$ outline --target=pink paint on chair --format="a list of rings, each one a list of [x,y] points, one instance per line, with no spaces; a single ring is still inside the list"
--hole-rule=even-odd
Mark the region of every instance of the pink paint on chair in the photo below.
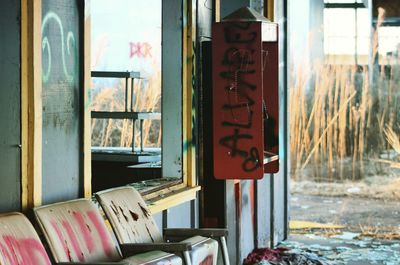
[[[99,219],[97,214],[93,211],[88,211],[87,214],[89,218],[92,222],[96,228],[101,240],[101,243],[106,254],[110,257],[113,255],[113,248],[109,239],[108,231],[105,230],[104,225],[104,224],[100,223],[105,221]]]
[[[16,262],[13,255],[12,257],[9,252],[7,247],[2,243],[0,243],[0,247],[1,255],[7,260],[8,260],[11,265],[17,264],[16,263]]]
[[[84,262],[85,259],[82,251],[79,245],[79,244],[78,240],[71,226],[66,220],[62,221],[62,224],[67,233],[69,238],[70,238],[74,251],[78,258],[80,262]]]
[[[50,222],[53,228],[57,235],[59,240],[62,244],[64,251],[65,255],[69,258],[69,261],[72,261],[72,259],[70,255],[68,247],[60,229],[58,226],[58,225],[54,220]]]
[[[9,235],[3,236],[1,241],[5,243],[0,243],[0,247],[2,255],[8,260],[8,264],[5,260],[5,265],[9,264],[12,265],[30,265],[43,264],[43,260],[45,265],[52,265],[43,246],[40,241],[34,238],[18,239],[16,237]]]
[[[118,261],[122,258],[119,251],[118,245],[113,240],[97,208],[92,201],[85,199],[74,200],[38,207],[34,209],[38,222],[49,244],[50,249],[56,262],[86,262],[90,263],[99,261],[106,262]]]
[[[91,254],[94,249],[95,245],[94,244],[93,239],[90,233],[90,231],[88,227],[85,222],[83,215],[79,212],[75,212],[74,210],[73,215],[74,217],[79,226],[82,233],[83,234],[86,245],[89,252]]]
[[[35,230],[30,222],[23,214],[14,212],[15,213],[10,213],[0,214],[0,264],[5,265],[34,265],[38,264],[45,265],[51,265],[50,260]]]

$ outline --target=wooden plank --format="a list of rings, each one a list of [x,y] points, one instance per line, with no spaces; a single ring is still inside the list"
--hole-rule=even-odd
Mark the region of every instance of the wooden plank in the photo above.
[[[91,112],[91,59],[90,61],[91,55],[91,30],[90,0],[85,0],[84,5],[84,49],[83,53],[84,53],[83,71],[84,75],[84,86],[83,109],[83,196],[86,198],[90,198],[92,195],[92,186],[91,182],[92,178],[91,173],[91,118],[90,120]]]
[[[189,187],[196,185],[196,163],[195,159],[196,145],[193,133],[196,113],[193,107],[193,94],[195,89],[196,57],[195,53],[196,33],[196,0],[184,0],[183,3],[183,41],[182,62],[183,98],[183,177]]]
[[[30,1],[22,1],[21,11],[23,15],[21,33],[22,42],[21,51],[22,60],[21,62],[24,73],[22,80],[22,115],[23,152],[22,157],[23,161],[22,172],[22,206],[24,210],[32,207],[41,205],[42,199],[42,105],[41,96],[42,90],[41,67],[36,67],[41,65],[42,42],[41,41],[41,27],[42,13],[41,9],[42,5],[41,0],[34,0]]]
[[[220,22],[221,20],[221,0],[214,0],[214,22]]]
[[[196,199],[196,193],[202,188],[199,186],[195,187],[185,188],[181,189],[169,194],[165,194],[164,197],[159,197],[155,199],[151,200],[148,201],[149,207],[150,210],[152,214],[160,212],[183,203],[184,202],[190,201]],[[188,221],[190,221],[190,216],[187,217]]]
[[[274,4],[275,0],[267,0],[266,3],[266,8],[264,8],[264,16],[270,20],[270,21],[274,21]]]

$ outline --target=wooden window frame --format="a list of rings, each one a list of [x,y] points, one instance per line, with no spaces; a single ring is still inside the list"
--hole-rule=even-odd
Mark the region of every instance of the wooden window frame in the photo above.
[[[179,8],[174,12],[181,12],[178,17],[182,17],[181,48],[181,60],[176,66],[181,70],[181,79],[179,85],[180,96],[179,101],[183,104],[169,113],[164,113],[162,120],[165,137],[163,137],[163,151],[173,147],[174,152],[163,152],[163,165],[177,165],[172,167],[168,166],[163,166],[162,176],[182,177],[182,183],[156,192],[152,192],[144,196],[150,203],[150,209],[154,214],[182,203],[195,199],[200,188],[197,184],[196,173],[196,148],[193,139],[194,117],[193,101],[196,53],[196,0],[175,0]],[[24,211],[42,204],[42,98],[41,55],[42,51],[41,44],[42,0],[21,0],[21,128],[22,146],[21,169],[21,206]],[[84,48],[83,113],[83,187],[83,192],[82,196],[88,198],[92,196],[91,181],[91,129],[90,106],[91,102],[90,88],[91,80],[90,57],[90,0],[84,0],[84,7],[83,28]],[[175,96],[168,87],[174,86],[175,78],[168,78],[169,72],[164,73],[163,87],[167,96]],[[172,115],[178,115],[177,124],[171,122]],[[180,146],[175,143],[178,136],[182,144]],[[170,52],[163,52],[163,61]],[[182,129],[176,132],[176,124]],[[168,7],[162,11],[164,17],[164,11],[172,9]],[[169,36],[163,31],[163,38]],[[170,19],[177,14],[169,14]]]

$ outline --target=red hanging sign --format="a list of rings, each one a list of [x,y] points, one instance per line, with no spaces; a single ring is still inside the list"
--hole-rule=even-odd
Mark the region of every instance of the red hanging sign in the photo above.
[[[214,174],[217,179],[261,179],[264,173],[263,162],[264,153],[263,146],[263,106],[262,102],[263,94],[262,49],[262,22],[222,22],[214,25],[212,46],[213,60],[213,120]]]

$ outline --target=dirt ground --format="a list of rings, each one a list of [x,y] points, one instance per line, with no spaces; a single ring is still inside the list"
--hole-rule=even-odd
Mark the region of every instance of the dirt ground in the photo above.
[[[332,197],[296,194],[292,194],[290,201],[290,206],[291,220],[312,221],[322,223],[330,223],[344,225],[348,231],[360,232],[367,231],[373,232],[377,229],[377,232],[390,231],[400,231],[400,201],[379,200],[375,199],[347,197]]]
[[[293,250],[314,255],[322,259],[321,264],[370,265],[374,264],[391,265],[400,265],[400,178],[374,178],[369,181],[340,183],[316,183],[310,182],[292,183],[290,202],[290,220],[314,222],[324,224],[334,224],[343,226],[343,228],[325,228],[321,229],[315,228],[307,228],[292,230],[289,239],[282,244]]]

